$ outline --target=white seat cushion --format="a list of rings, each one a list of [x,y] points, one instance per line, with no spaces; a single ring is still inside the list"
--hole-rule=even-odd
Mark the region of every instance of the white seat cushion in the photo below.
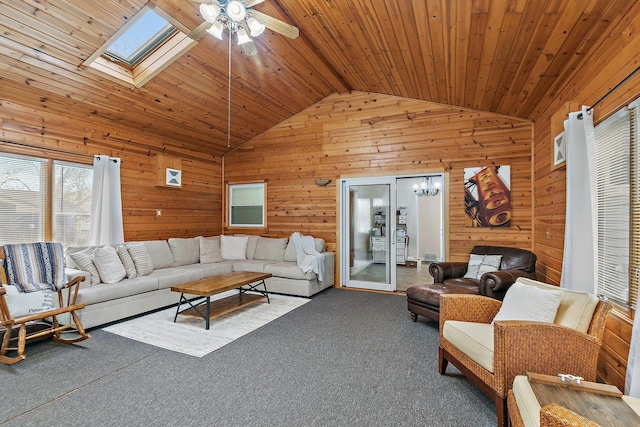
[[[444,338],[457,348],[483,367],[493,373],[494,345],[494,330],[493,325],[489,324],[449,320],[445,322],[443,332]]]

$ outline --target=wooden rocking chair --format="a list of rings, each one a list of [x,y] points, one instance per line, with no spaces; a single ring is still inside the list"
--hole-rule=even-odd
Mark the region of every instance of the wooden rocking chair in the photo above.
[[[26,343],[31,340],[41,339],[52,336],[53,341],[63,343],[76,343],[87,339],[91,336],[86,333],[75,311],[84,308],[84,304],[76,304],[79,287],[79,283],[85,280],[83,276],[76,277],[72,280],[59,286],[59,290],[53,292],[58,295],[58,306],[41,312],[13,317],[6,299],[7,293],[5,286],[12,286],[8,280],[8,276],[5,270],[7,261],[4,247],[0,246],[0,261],[5,261],[0,269],[0,334],[3,334],[0,346],[0,362],[6,364],[12,364],[25,359],[24,351]],[[67,313],[70,315],[70,321],[65,324],[61,324],[56,316]],[[71,338],[62,338],[61,332],[74,333]],[[11,357],[6,354],[10,351],[18,352],[15,357]],[[24,259],[25,264],[31,261]],[[38,327],[29,327],[34,325],[36,323]],[[17,344],[15,335],[17,330]]]

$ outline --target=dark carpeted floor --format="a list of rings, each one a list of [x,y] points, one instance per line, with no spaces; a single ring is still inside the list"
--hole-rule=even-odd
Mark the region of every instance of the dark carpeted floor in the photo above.
[[[72,347],[45,341],[28,346],[26,360],[11,366],[0,365],[0,424],[8,426],[120,426],[179,425],[274,426],[494,426],[496,422],[494,404],[451,365],[446,376],[437,374],[437,325],[422,318],[417,322],[410,322],[405,297],[330,289],[313,297],[312,301],[203,358],[197,358],[157,348],[99,330],[93,330],[91,339]]]

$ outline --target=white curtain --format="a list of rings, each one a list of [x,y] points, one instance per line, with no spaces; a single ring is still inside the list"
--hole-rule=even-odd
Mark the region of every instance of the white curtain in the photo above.
[[[597,179],[595,165],[595,135],[592,115],[587,111],[587,107],[583,106],[581,112],[573,112],[565,122],[566,159],[566,218],[563,262],[560,286],[564,288],[595,294],[596,290],[597,270]]]
[[[92,198],[90,224],[91,239],[90,244],[97,245],[124,243],[120,177],[120,166],[121,162],[119,158],[113,158],[103,155],[94,156]]]

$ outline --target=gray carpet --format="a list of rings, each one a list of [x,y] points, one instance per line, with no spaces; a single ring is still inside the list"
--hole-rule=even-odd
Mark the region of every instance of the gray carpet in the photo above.
[[[11,366],[0,365],[0,424],[8,426],[93,426],[205,425],[244,426],[494,426],[496,422],[494,404],[451,365],[446,376],[437,374],[437,325],[423,319],[415,323],[410,321],[405,298],[398,296],[329,289],[314,297],[311,302],[287,314],[201,359],[161,349],[99,330],[93,330],[90,340],[71,347],[46,341],[29,345],[26,360]]]

